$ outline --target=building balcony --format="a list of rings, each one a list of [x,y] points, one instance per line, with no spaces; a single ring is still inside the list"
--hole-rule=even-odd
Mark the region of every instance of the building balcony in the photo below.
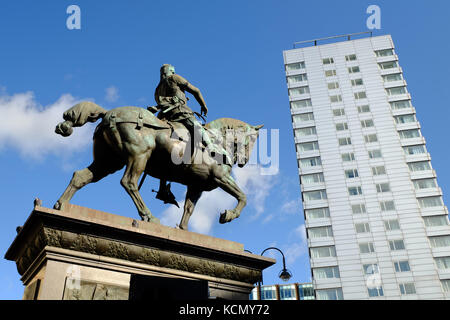
[[[302,94],[297,94],[289,95],[289,101],[304,100],[309,99],[311,98],[310,93],[306,93]]]
[[[308,142],[317,141],[318,139],[317,135],[309,135],[307,136],[295,137],[295,143],[301,143]]]
[[[301,184],[301,191],[304,192],[320,190],[324,190],[325,188],[325,183],[323,182],[319,183],[309,184],[307,185]]]
[[[316,290],[324,289],[328,289],[341,287],[341,279],[339,278],[326,278],[324,279],[313,279],[313,285]]]
[[[303,107],[299,108],[291,108],[291,114],[294,115],[300,114],[313,112],[313,108],[311,107]]]
[[[410,93],[405,93],[396,95],[388,96],[388,101],[390,102],[406,100],[411,100],[411,96]]]
[[[392,61],[398,61],[398,57],[397,54],[394,54],[394,55],[379,57],[376,58],[377,63],[380,63]]]
[[[436,178],[436,171],[432,170],[426,170],[424,171],[415,171],[411,172],[411,180],[423,179],[430,178]],[[422,159],[410,161],[412,162],[419,161],[425,161],[430,159],[426,159],[424,160],[421,158]],[[408,159],[407,162],[409,162]]]
[[[397,122],[396,127],[398,131],[412,129],[420,129],[421,127],[420,123],[417,121],[413,121],[415,122],[402,123],[398,124]]]
[[[311,121],[305,121],[301,122],[293,123],[293,127],[294,129],[303,128],[314,126],[315,126],[315,121],[313,120],[309,120]]]
[[[303,80],[305,81],[300,81],[288,83],[287,84],[288,89],[290,89],[298,87],[308,86],[308,80]]]
[[[441,206],[439,207],[421,208],[420,207],[421,214],[422,216],[441,215],[448,215],[448,208],[445,206]]]
[[[424,161],[431,161],[431,157],[429,153],[420,153],[422,154],[406,155],[406,161],[407,163],[411,162]],[[436,177],[436,173],[432,170],[425,170],[427,171],[423,171],[411,172],[411,178],[414,179],[420,179],[420,177],[425,175],[425,177]],[[418,174],[419,178],[414,177]]]
[[[407,86],[407,84],[406,80],[402,79],[403,80],[393,81],[384,82],[384,87],[387,88],[398,87],[403,86]]]
[[[319,218],[315,219],[306,219],[305,222],[305,227],[308,228],[316,227],[329,226],[331,225],[331,219],[329,218]]]
[[[327,207],[329,206],[328,200],[327,199],[323,199],[321,200],[303,201],[303,208],[306,209],[311,209]]]
[[[308,238],[308,247],[316,247],[327,246],[331,246],[335,245],[334,237],[326,237],[322,238]]]
[[[401,67],[397,67],[393,68],[385,69],[380,69],[380,73],[381,75],[385,75],[399,73],[403,73],[403,71]]]
[[[320,164],[319,166],[303,167],[299,167],[299,174],[302,175],[306,174],[321,173],[323,172],[323,168]]]
[[[392,115],[394,116],[403,115],[412,114],[416,114],[416,111],[414,107],[409,107],[411,108],[394,109],[390,109],[392,110]]]
[[[450,278],[450,269],[438,269],[439,279],[442,280],[449,280]]]
[[[338,265],[336,257],[323,257],[321,258],[310,258],[310,260],[311,268],[315,268],[324,267],[334,266]]]
[[[418,198],[420,198],[432,196],[442,196],[442,189],[439,187],[434,187],[436,188],[417,189],[415,191],[417,199]]]
[[[426,232],[428,237],[450,235],[450,226],[448,225],[444,225],[446,226],[438,226],[430,227],[426,227]],[[450,255],[450,252],[449,253]]]
[[[319,150],[313,150],[311,151],[300,151],[302,152],[297,151],[296,154],[297,155],[297,159],[301,159],[308,158],[316,157],[320,156],[320,154]]]
[[[400,141],[402,146],[408,146],[415,145],[426,144],[425,138],[421,136],[421,137],[410,138],[402,139]]]
[[[306,69],[295,69],[297,70],[292,70],[286,71],[286,76],[291,76],[300,74],[304,74],[306,73]]]

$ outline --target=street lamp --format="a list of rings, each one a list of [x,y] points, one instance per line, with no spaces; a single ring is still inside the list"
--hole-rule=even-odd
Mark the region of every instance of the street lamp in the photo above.
[[[283,268],[278,275],[280,279],[284,281],[288,281],[292,276],[292,274],[286,267],[285,261],[285,257],[282,251],[279,249],[275,247],[269,247],[262,251],[261,256],[267,251],[270,250],[276,250],[281,253],[283,261]],[[258,283],[258,288],[259,300],[261,300],[261,286],[263,283],[263,276],[261,271],[261,279]]]

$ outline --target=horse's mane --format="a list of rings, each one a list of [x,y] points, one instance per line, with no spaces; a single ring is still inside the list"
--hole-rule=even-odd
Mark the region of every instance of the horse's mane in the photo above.
[[[228,129],[239,130],[244,130],[248,129],[249,125],[246,123],[240,120],[231,118],[219,118],[208,123],[204,126],[208,129],[214,129],[222,131],[222,132]]]

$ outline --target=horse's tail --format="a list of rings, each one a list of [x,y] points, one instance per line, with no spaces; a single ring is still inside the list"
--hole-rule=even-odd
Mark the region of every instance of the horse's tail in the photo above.
[[[56,127],[55,132],[65,137],[70,136],[73,131],[73,127],[79,127],[83,126],[86,122],[96,122],[98,119],[103,118],[107,111],[107,110],[92,102],[86,101],[77,104],[64,112],[63,116],[64,122],[60,122]]]

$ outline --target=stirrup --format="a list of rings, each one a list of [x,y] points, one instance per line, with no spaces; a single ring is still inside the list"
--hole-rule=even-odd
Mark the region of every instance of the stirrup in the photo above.
[[[179,206],[174,195],[171,191],[171,183],[168,183],[162,191],[161,189],[157,191],[156,190],[152,190],[152,192],[156,192],[156,198],[164,202],[164,204],[170,203],[176,205],[179,209]]]

